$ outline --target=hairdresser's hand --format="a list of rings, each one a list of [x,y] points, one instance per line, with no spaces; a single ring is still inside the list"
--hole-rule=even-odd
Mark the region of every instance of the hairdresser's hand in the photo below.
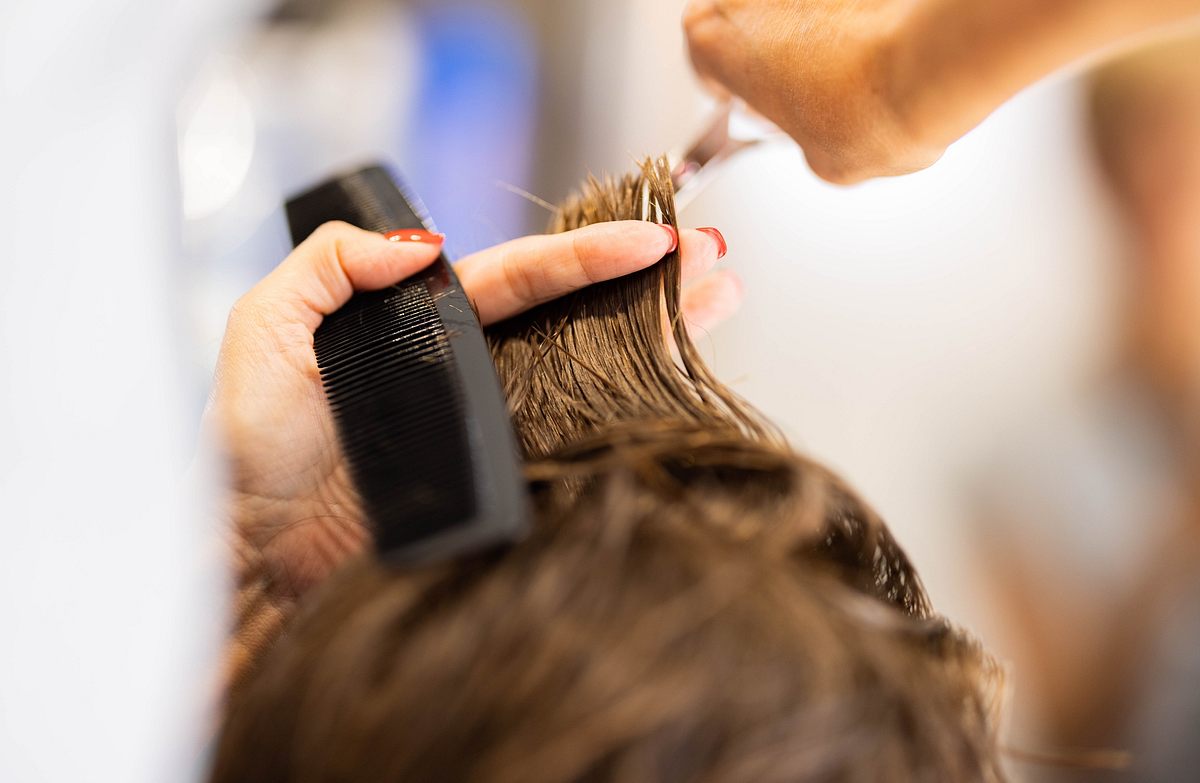
[[[1061,67],[1130,36],[1200,13],[1200,0],[1008,0],[993,3],[976,0],[690,0],[683,19],[693,62],[700,76],[719,91],[736,94],[792,135],[803,149],[815,173],[838,184],[908,172],[930,165],[951,144],[1020,90]]]
[[[733,92],[793,136],[801,146],[814,172],[828,180],[841,183],[878,175],[897,174],[921,168],[935,161],[950,139],[970,128],[969,118],[947,117],[944,127],[913,126],[906,113],[892,60],[898,33],[911,0],[692,0],[685,11],[684,24],[692,60],[699,75],[718,91]]]
[[[655,263],[678,242],[682,261],[682,306],[685,321],[691,330],[705,331],[719,324],[735,312],[743,299],[740,279],[731,269],[712,270],[728,250],[723,235],[715,228],[685,229],[676,236],[673,229],[637,221],[601,224],[558,235],[524,237],[469,256],[454,265],[485,326],[594,283],[626,275]]]
[[[334,423],[324,395],[313,348],[313,335],[323,318],[345,304],[355,290],[379,289],[404,279],[432,262],[441,251],[442,237],[414,231],[404,234],[410,241],[394,241],[341,223],[321,227],[235,305],[227,325],[206,420],[224,447],[231,485],[231,514],[239,580],[238,627],[229,664],[232,677],[275,635],[294,601],[363,547],[367,536],[360,505],[338,446]],[[694,279],[713,267],[725,248],[719,234],[686,230],[677,238],[673,231],[644,221],[601,224],[558,235],[527,237],[470,256],[457,265],[458,274],[486,325],[595,282],[624,275],[656,263],[680,241],[686,274]],[[707,275],[687,290],[685,314],[700,326],[709,326],[734,309],[741,296],[738,279],[727,271]]]

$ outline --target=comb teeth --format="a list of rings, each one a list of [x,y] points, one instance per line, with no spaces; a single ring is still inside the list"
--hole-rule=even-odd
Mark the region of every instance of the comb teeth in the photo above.
[[[515,540],[528,529],[528,508],[510,421],[483,333],[465,293],[444,256],[427,269],[401,283],[381,291],[356,294],[342,309],[325,319],[313,338],[318,367],[337,426],[342,450],[374,530],[378,552],[400,561],[447,557]],[[421,202],[381,166],[370,166],[332,180],[289,201],[287,211],[294,241],[299,244],[323,222],[339,219],[375,232],[433,226]]]
[[[453,351],[423,275],[391,288],[355,296],[349,304],[325,320],[313,340],[319,368],[339,429],[342,447],[371,520],[403,520],[403,525],[383,524],[377,532],[380,548],[396,548],[471,519],[476,501],[461,389],[452,367]]]

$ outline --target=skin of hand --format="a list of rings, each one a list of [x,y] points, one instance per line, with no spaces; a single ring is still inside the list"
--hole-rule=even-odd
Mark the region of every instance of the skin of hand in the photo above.
[[[720,92],[736,94],[798,141],[816,175],[843,185],[874,177],[907,173],[931,165],[954,142],[1020,90],[1060,68],[1086,56],[1104,52],[1128,38],[1200,14],[1200,0],[1006,0],[997,3],[974,0],[690,0],[683,21],[692,62],[700,78]]]
[[[326,402],[313,347],[313,335],[323,318],[345,304],[356,290],[374,290],[394,284],[432,263],[442,251],[442,236],[415,232],[399,242],[339,222],[322,226],[235,304],[229,318],[204,423],[222,449],[230,486],[230,531],[237,585],[236,625],[224,679],[233,685],[261,651],[274,639],[297,599],[363,548],[368,538],[359,501],[340,452],[332,414]],[[590,284],[628,274],[654,264],[679,243],[683,256],[685,318],[698,328],[709,328],[733,312],[741,301],[741,282],[731,270],[711,271],[724,250],[724,239],[713,229],[680,231],[645,222],[632,221],[598,224],[563,234],[522,238],[464,258],[454,267],[485,326]]]
[[[684,11],[684,27],[694,69],[703,80],[720,91],[735,94],[791,135],[802,146],[811,168],[821,177],[836,182],[851,182],[865,174],[899,173],[931,164],[939,152],[908,137],[900,115],[892,104],[884,51],[903,18],[903,3],[896,0],[692,0]]]

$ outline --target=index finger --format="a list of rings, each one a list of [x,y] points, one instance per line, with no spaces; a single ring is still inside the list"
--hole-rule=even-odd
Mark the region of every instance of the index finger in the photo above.
[[[629,274],[657,263],[680,243],[678,233],[673,227],[642,221],[616,221],[596,224],[560,234],[525,237],[474,254],[456,264],[456,271],[485,325],[510,317],[545,302],[592,284]]]

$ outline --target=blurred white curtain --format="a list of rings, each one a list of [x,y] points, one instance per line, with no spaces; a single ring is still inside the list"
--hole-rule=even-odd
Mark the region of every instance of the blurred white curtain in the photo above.
[[[260,4],[225,0],[60,0],[10,0],[0,6],[0,169],[0,458],[0,697],[0,781],[185,781],[198,764],[197,739],[223,607],[212,603],[219,575],[199,503],[182,478],[192,458],[194,423],[185,420],[180,354],[188,324],[181,319],[174,109],[182,83],[213,41],[238,29]]]

